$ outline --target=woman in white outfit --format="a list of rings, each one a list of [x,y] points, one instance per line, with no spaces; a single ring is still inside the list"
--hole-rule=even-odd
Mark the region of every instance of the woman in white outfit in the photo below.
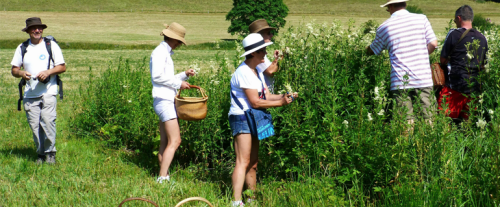
[[[195,73],[193,69],[174,75],[174,64],[171,57],[174,49],[186,43],[184,38],[185,34],[185,28],[174,21],[171,25],[165,25],[167,29],[163,29],[161,35],[164,36],[164,41],[160,43],[152,53],[150,59],[150,66],[151,78],[153,86],[152,94],[154,99],[154,108],[155,112],[159,117],[159,125],[161,141],[158,155],[160,166],[159,176],[157,182],[162,183],[166,180],[169,181],[170,179],[168,170],[175,153],[181,142],[179,125],[174,104],[174,99],[178,89],[190,89],[189,85],[186,81],[189,76],[193,76]]]

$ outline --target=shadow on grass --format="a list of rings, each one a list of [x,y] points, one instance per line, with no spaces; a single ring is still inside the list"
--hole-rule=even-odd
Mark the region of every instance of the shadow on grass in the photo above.
[[[0,153],[7,157],[8,156],[14,156],[20,158],[24,158],[28,160],[29,161],[36,161],[37,157],[37,153],[34,147],[23,146],[21,147],[16,147],[8,149],[9,148],[0,150]]]

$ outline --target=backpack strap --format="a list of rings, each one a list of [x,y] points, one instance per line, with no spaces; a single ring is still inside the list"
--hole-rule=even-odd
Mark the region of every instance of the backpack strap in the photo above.
[[[19,92],[18,107],[18,111],[21,111],[21,107],[23,98],[23,88],[26,84],[26,79],[25,81],[22,77],[18,85]],[[27,51],[27,46],[28,48],[30,39],[28,39],[21,44],[21,48],[22,62],[24,59],[24,57]]]
[[[52,36],[48,36],[43,38],[46,45],[47,52],[49,53],[48,63],[48,67],[47,70],[50,69],[50,62],[52,61],[55,67],[55,64],[52,53],[51,46],[51,41],[56,41]],[[61,101],[63,98],[63,84],[59,76],[60,75],[56,75],[56,82],[59,87],[59,94]]]

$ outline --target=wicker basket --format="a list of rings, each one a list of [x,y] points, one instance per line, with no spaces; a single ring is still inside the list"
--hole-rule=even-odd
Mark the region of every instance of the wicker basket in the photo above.
[[[213,207],[213,206],[209,201],[204,198],[200,197],[191,197],[186,199],[185,199],[179,202],[175,207],[179,207],[186,203],[190,201],[202,201],[206,203],[211,207]],[[156,203],[150,200],[144,198],[136,197],[132,197],[134,198],[129,198],[122,201],[119,205],[119,207],[122,207],[123,204],[130,201],[137,200],[144,201],[150,203],[156,207],[159,207]]]
[[[181,97],[181,90],[179,90],[175,98],[175,105],[177,113],[178,118],[189,121],[201,120],[205,118],[207,114],[207,103],[208,97],[203,89],[198,86],[190,85],[190,88],[194,88],[199,90],[202,96],[203,97]]]

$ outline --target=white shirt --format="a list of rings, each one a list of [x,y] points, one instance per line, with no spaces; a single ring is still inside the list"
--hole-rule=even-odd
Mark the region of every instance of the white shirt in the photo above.
[[[24,90],[24,98],[37,98],[42,96],[46,94],[49,95],[57,95],[58,90],[57,87],[56,75],[51,75],[48,83],[44,84],[36,80],[32,80],[41,72],[50,69],[54,68],[54,65],[60,65],[65,63],[61,50],[57,43],[51,40],[52,59],[53,57],[54,62],[50,61],[50,66],[49,68],[49,54],[46,48],[46,42],[42,39],[39,44],[33,45],[30,40],[23,60],[21,49],[21,43],[17,48],[14,55],[11,65],[18,67],[23,67],[25,71],[29,72],[31,75],[31,79],[27,83]]]
[[[238,106],[234,100],[231,94],[231,106],[229,111],[229,115],[243,115],[245,111],[251,107],[247,97],[243,90],[244,89],[254,89],[258,91],[260,96],[263,89],[263,84],[266,84],[264,79],[263,78],[264,75],[260,72],[258,73],[260,77],[264,82],[261,82],[257,76],[253,72],[251,68],[249,68],[243,61],[237,69],[233,75],[230,82],[231,88],[231,93],[233,93],[242,105],[243,109]],[[264,90],[267,95],[267,90],[266,92],[264,88]]]
[[[407,88],[421,88],[433,86],[432,76],[427,45],[437,39],[428,20],[425,15],[411,13],[406,10],[399,10],[391,15],[391,17],[387,20],[377,29],[376,36],[373,42],[370,46],[374,53],[378,55],[385,49],[389,51],[391,67],[391,90],[395,90]],[[406,81],[405,76],[409,78]]]
[[[256,70],[257,68],[258,73],[262,73],[273,63],[268,59],[267,54],[264,59],[265,61],[265,62],[258,65],[257,64]],[[270,90],[272,91],[273,90],[274,78],[270,77],[266,75],[264,75],[265,82],[266,82],[269,89]]]
[[[174,101],[177,90],[181,87],[182,81],[187,80],[187,76],[184,71],[174,76],[174,64],[171,57],[174,53],[173,53],[171,48],[166,42],[162,42],[155,49],[152,53],[150,59],[150,68],[151,78],[153,86],[152,93],[153,98],[158,98],[167,100]]]

